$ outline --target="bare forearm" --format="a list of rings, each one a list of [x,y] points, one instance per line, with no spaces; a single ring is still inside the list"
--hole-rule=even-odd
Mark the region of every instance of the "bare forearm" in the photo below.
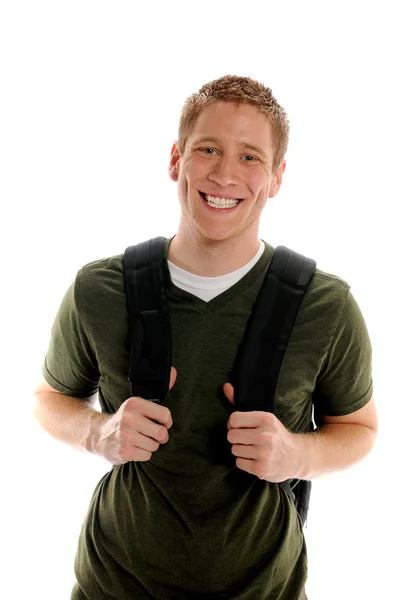
[[[46,431],[53,437],[69,445],[82,452],[94,452],[93,444],[94,432],[100,422],[108,417],[97,411],[88,400],[74,398],[60,393],[52,392],[41,392],[34,395],[33,415],[42,428]]]
[[[349,424],[327,424],[322,426],[315,432],[307,434],[296,434],[298,446],[299,468],[298,478],[309,480],[318,478],[333,472],[338,472],[344,470],[362,460],[373,448],[376,437],[376,431],[363,425]]]

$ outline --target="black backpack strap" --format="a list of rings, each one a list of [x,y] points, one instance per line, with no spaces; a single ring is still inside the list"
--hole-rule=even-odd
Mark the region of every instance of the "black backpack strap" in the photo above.
[[[305,525],[307,520],[308,511],[309,507],[312,482],[307,480],[299,480],[293,492],[294,498],[294,503],[301,520],[302,524]],[[287,484],[289,482],[282,482],[283,484]]]
[[[235,394],[235,407],[241,411],[251,411],[262,410],[275,413],[275,398],[284,356],[301,303],[315,271],[316,262],[280,245],[275,250],[271,263],[258,295],[243,338],[236,360],[233,374]],[[311,489],[311,481],[299,481],[292,492],[289,480],[279,484],[294,502],[303,524],[305,524],[307,516]],[[312,423],[309,429],[314,429]]]
[[[305,257],[283,246],[279,246],[275,250],[272,260],[256,300],[241,344],[236,359],[233,373],[235,393],[235,406],[241,411],[262,410],[275,413],[275,396],[278,385],[282,362],[301,303],[315,270],[316,264],[314,260]]]
[[[166,290],[166,278],[164,262],[164,246],[166,238],[158,237],[125,249],[124,258],[124,269],[125,283],[129,312],[131,350],[129,376],[131,396],[139,396],[145,399],[163,401],[169,389],[170,372],[172,361],[172,337]]]

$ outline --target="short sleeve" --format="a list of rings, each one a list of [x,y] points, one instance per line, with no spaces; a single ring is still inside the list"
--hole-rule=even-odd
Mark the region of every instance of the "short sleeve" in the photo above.
[[[85,325],[85,316],[79,301],[79,271],[74,282],[67,291],[63,299],[52,327],[49,347],[42,370],[45,380],[58,391],[68,395],[80,398],[89,397],[95,394],[98,388],[99,372],[96,358],[89,339]]]
[[[353,295],[349,290],[346,297],[330,346],[324,365],[318,377],[314,396],[315,414],[318,423],[318,415],[337,416],[347,415],[360,409],[371,399],[373,391],[372,366],[372,348],[366,324],[360,309]]]

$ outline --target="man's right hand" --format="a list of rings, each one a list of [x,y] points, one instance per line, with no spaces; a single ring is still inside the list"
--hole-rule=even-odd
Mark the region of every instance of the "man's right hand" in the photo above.
[[[115,414],[106,416],[102,414],[95,418],[96,422],[92,449],[98,454],[114,465],[123,464],[130,461],[149,461],[153,453],[158,449],[160,444],[165,444],[169,439],[168,431],[173,423],[170,410],[166,407],[140,397],[130,397],[123,403]],[[176,369],[172,366],[171,371],[169,389],[175,384],[177,373]]]

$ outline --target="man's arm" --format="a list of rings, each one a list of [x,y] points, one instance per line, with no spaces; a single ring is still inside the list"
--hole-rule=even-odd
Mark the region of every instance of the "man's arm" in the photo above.
[[[35,401],[33,412],[38,423],[53,437],[81,451],[97,454],[113,464],[121,464],[131,461],[148,461],[161,444],[167,443],[169,439],[168,431],[172,425],[172,417],[168,408],[139,397],[131,397],[121,404],[117,412],[111,415],[96,411],[93,406],[96,397],[78,399],[58,392],[43,380],[34,394]],[[174,384],[177,376],[176,369],[171,367],[170,390]]]
[[[55,438],[71,446],[80,451],[87,452],[93,451],[91,446],[94,430],[100,423],[109,417],[97,411],[94,407],[96,396],[80,399],[60,393],[51,386],[43,379],[34,393],[33,415],[42,428]]]
[[[340,417],[323,417],[321,426],[316,432],[300,434],[289,431],[274,414],[260,411],[248,412],[233,412],[228,421],[228,440],[232,445],[232,452],[236,459],[237,467],[270,482],[280,482],[289,479],[314,479],[333,472],[343,470],[357,463],[370,452],[375,442],[377,431],[377,415],[374,401],[372,397],[363,408],[348,415]],[[229,401],[234,405],[234,391],[231,384],[227,383],[223,385],[225,394]]]
[[[378,429],[377,413],[374,398],[371,398],[369,402],[361,409],[350,414],[338,417],[323,416],[321,425],[316,432],[305,434],[294,434],[299,458],[298,472],[294,478],[310,480],[338,471],[342,471],[358,462],[368,455],[375,443]]]

